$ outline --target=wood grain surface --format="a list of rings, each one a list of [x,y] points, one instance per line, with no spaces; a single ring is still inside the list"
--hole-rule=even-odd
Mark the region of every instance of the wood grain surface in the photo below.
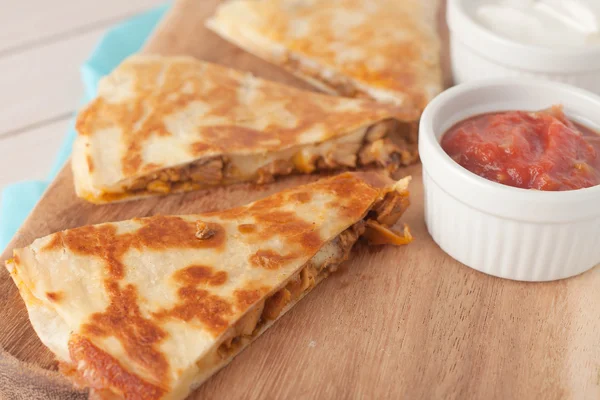
[[[420,167],[414,166],[402,172],[413,174],[412,193],[413,204],[405,219],[411,226],[416,240],[408,246],[398,248],[358,249],[345,267],[325,281],[244,352],[191,396],[195,399],[206,398],[284,398],[531,399],[600,399],[600,267],[571,279],[541,284],[515,282],[487,276],[463,266],[444,254],[427,234],[423,219],[423,192]],[[295,177],[261,188],[245,185],[97,207],[74,197],[71,171],[66,167],[59,175],[2,256],[2,261],[9,257],[12,248],[25,246],[38,237],[60,230],[88,224],[156,214],[178,214],[217,210],[249,202],[285,188],[310,181],[316,177]],[[229,45],[204,28],[201,20],[214,11],[217,0],[179,0],[144,50],[164,54],[190,54],[199,58],[251,71],[259,76],[307,88],[304,84],[278,69]],[[17,359],[54,369],[53,357],[42,345],[30,325],[24,305],[6,271],[0,268],[0,345]]]

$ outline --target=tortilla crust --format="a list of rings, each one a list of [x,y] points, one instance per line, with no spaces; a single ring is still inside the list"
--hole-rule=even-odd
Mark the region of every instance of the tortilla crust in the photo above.
[[[299,0],[228,0],[221,4],[212,18],[207,21],[207,27],[226,39],[253,54],[282,67],[324,91],[345,96],[366,96],[379,100],[413,107],[421,112],[428,102],[442,90],[442,78],[440,60],[440,40],[435,28],[435,19],[439,4],[439,0]]]
[[[363,218],[375,204],[390,192],[406,193],[407,180],[396,182],[375,172],[347,173],[281,192],[253,203],[224,211],[185,216],[158,216],[77,228],[56,233],[36,240],[28,247],[15,250],[13,259],[6,265],[26,304],[32,324],[41,340],[58,356],[63,371],[79,385],[117,393],[137,393],[144,399],[181,398],[232,359],[248,342],[228,358],[200,363],[225,340],[225,333],[261,301],[281,288],[326,244]],[[54,331],[43,328],[54,319]],[[270,320],[259,333],[271,325]]]

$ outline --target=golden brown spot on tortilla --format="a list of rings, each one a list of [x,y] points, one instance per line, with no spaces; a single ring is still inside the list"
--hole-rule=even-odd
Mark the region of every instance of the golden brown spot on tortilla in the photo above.
[[[88,167],[88,170],[91,174],[94,170],[94,165],[93,160],[91,156],[92,155],[87,154],[86,157],[86,159]]]
[[[141,168],[142,172],[147,173],[153,171],[159,170],[163,168],[163,166],[162,164],[152,163],[148,163]]]
[[[91,315],[87,323],[82,325],[81,330],[83,335],[94,337],[113,337],[119,340],[128,357],[147,372],[154,376],[156,380],[165,383],[169,381],[168,371],[170,367],[165,355],[160,351],[158,345],[169,336],[156,322],[143,316],[139,307],[136,287],[130,284],[126,285],[122,288],[118,282],[107,280],[105,285],[110,299],[110,303],[106,310]]]
[[[239,232],[246,234],[252,233],[256,232],[257,228],[256,225],[252,224],[240,224],[238,227]]]
[[[137,232],[142,246],[158,249],[177,248],[210,248],[218,250],[222,249],[226,240],[226,234],[224,229],[221,225],[211,222],[206,223],[214,233],[211,237],[204,240],[198,240],[196,236],[197,229],[194,221],[187,221],[179,217],[167,216],[156,216],[139,220],[144,224]]]
[[[62,248],[63,245],[62,232],[58,232],[54,234],[53,234],[49,242],[44,245],[40,250],[41,251],[50,251]]]
[[[60,291],[58,292],[46,292],[46,297],[51,301],[57,303],[61,301],[64,297],[64,293]]]
[[[304,232],[299,238],[299,243],[306,249],[310,251],[317,251],[324,243],[323,239],[322,239],[317,231],[313,231],[311,232]]]
[[[261,240],[266,240],[275,236],[280,236],[290,242],[300,244],[305,250],[310,251],[317,250],[322,245],[323,241],[320,236],[314,225],[297,216],[294,212],[273,210],[275,211],[267,211],[258,213],[254,216],[262,230],[257,234]]]
[[[218,217],[225,220],[230,219],[235,219],[247,213],[247,207],[241,206],[243,207],[237,207],[225,210],[207,213],[203,215],[215,216],[219,216]]]
[[[76,253],[97,256],[105,260],[110,264],[114,261],[118,262],[125,252],[131,248],[139,249],[144,248],[160,249],[175,248],[221,248],[225,241],[225,231],[221,225],[214,223],[210,223],[210,227],[216,232],[209,240],[198,241],[195,235],[196,231],[195,222],[185,220],[179,217],[167,216],[155,216],[136,220],[143,225],[136,231],[117,235],[115,225],[86,226],[67,231],[62,234],[64,243],[67,248]],[[118,279],[123,271],[118,272],[114,271],[110,273]]]
[[[17,253],[13,252],[13,256],[12,258],[13,262],[17,265],[20,265],[21,261],[19,255]]]
[[[173,277],[177,282],[182,284],[177,293],[179,300],[174,307],[153,313],[153,317],[159,320],[167,318],[174,318],[189,322],[196,320],[202,324],[205,328],[216,336],[228,327],[228,317],[233,315],[231,304],[224,299],[196,286],[200,285],[219,286],[225,284],[228,278],[227,271],[215,271],[213,267],[202,265],[192,265],[176,272]]]
[[[179,282],[188,285],[206,284],[212,286],[217,286],[222,285],[227,281],[228,275],[226,271],[220,271],[214,272],[212,267],[200,265],[192,265],[176,272],[173,276],[174,279]]]
[[[94,388],[112,388],[116,395],[135,394],[135,399],[146,400],[153,400],[162,398],[166,393],[165,389],[144,380],[137,375],[129,371],[116,359],[93,344],[90,340],[78,335],[72,335],[68,345],[70,356],[72,363],[68,364],[63,363],[59,365],[61,372],[70,377],[76,382],[84,382],[86,386]]]
[[[367,173],[363,175],[352,173],[344,173],[327,183],[323,181],[316,182],[317,190],[329,191],[336,197],[328,206],[339,209],[342,216],[352,219],[359,219],[369,208],[374,200],[376,200],[380,195],[379,191],[366,182],[365,177],[377,185],[380,181],[379,174],[373,173]]]
[[[277,194],[267,197],[253,203],[248,209],[249,213],[252,214],[257,213],[257,214],[275,209],[287,204],[287,203],[284,197],[281,193],[277,193]]]
[[[309,192],[296,192],[298,193],[293,193],[290,197],[291,201],[296,201],[302,203],[308,203],[312,198],[312,194]]]
[[[265,294],[269,292],[270,288],[266,286],[264,286],[254,289],[238,289],[234,291],[234,296],[236,300],[236,304],[238,309],[244,311],[249,307],[262,298]]]
[[[142,164],[142,158],[140,154],[135,154],[122,161],[123,163],[123,167],[124,171],[128,171],[129,174],[133,174],[133,171],[138,171]],[[128,152],[132,153],[141,151],[141,146],[138,144],[132,145]]]
[[[122,279],[124,275],[124,267],[120,260],[124,254],[132,245],[131,239],[129,235],[120,240],[116,234],[116,227],[112,225],[102,225],[97,227],[91,226],[86,226],[67,231],[62,234],[64,246],[75,254],[79,254],[95,256],[101,258],[106,264],[110,278],[117,279]]]
[[[154,318],[161,320],[167,318],[174,318],[189,322],[196,320],[201,323],[203,327],[212,333],[216,336],[224,331],[229,325],[227,317],[233,315],[232,305],[221,297],[211,294],[207,290],[199,289],[192,283],[182,287],[178,291],[179,303],[172,308],[163,310],[153,313]]]
[[[223,227],[215,223],[210,223],[210,227],[215,231],[214,235],[206,240],[198,240],[195,235],[196,231],[195,221],[187,221],[179,217],[167,216],[156,216],[137,220],[142,226],[136,231],[117,235],[115,225],[87,226],[66,231],[61,234],[65,246],[71,251],[77,254],[96,256],[101,259],[107,264],[111,278],[116,279],[121,279],[124,273],[121,258],[130,248],[139,249],[148,248],[160,250],[171,248],[206,248],[221,249],[225,242],[225,232]],[[58,233],[52,241],[59,241]]]
[[[201,155],[209,151],[209,150],[213,150],[217,151],[221,149],[219,149],[203,142],[196,142],[191,144],[191,150],[192,154],[197,155]]]
[[[295,259],[297,257],[294,255],[282,255],[272,250],[268,249],[269,250],[259,250],[249,258],[249,261],[252,266],[270,270],[279,269],[288,261]]]

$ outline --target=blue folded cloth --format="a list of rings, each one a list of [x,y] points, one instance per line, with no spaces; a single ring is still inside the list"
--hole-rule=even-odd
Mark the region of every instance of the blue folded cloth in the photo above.
[[[81,73],[85,89],[86,102],[95,96],[97,85],[100,78],[109,73],[128,56],[140,49],[148,36],[170,6],[164,5],[130,19],[109,30],[101,40],[92,54],[82,67]],[[72,125],[64,140],[52,169],[46,181],[30,181],[13,184],[8,186],[3,190],[0,211],[0,249],[4,249],[10,240],[37,202],[50,181],[54,178],[70,155],[75,132]]]

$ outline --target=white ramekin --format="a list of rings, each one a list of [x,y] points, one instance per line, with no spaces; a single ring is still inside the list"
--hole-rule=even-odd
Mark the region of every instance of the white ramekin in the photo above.
[[[419,149],[422,162],[425,191],[425,218],[428,229],[436,243],[448,254],[464,264],[485,273],[509,279],[528,281],[549,281],[577,275],[600,263],[600,186],[571,191],[547,192],[515,188],[484,179],[461,167],[444,152],[439,143],[441,136],[456,122],[480,113],[507,110],[540,110],[555,104],[562,104],[568,116],[591,127],[600,127],[600,97],[569,85],[529,79],[518,78],[478,81],[457,86],[440,94],[425,109],[420,122]]]
[[[475,80],[506,77],[518,77],[539,78],[568,83],[600,94],[600,46],[593,46],[578,48],[548,48],[518,43],[495,34],[475,21],[472,16],[477,4],[481,4],[481,0],[448,0],[447,19],[450,32],[451,62],[454,81],[458,84]]]

